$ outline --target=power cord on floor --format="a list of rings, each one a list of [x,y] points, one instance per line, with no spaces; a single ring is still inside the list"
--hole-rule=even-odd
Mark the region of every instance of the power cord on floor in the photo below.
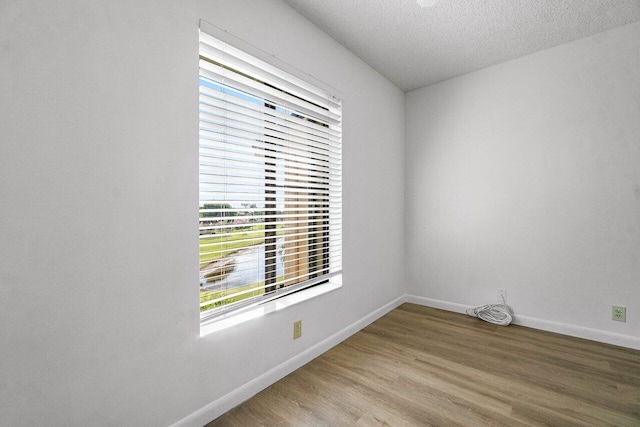
[[[466,310],[466,313],[471,316],[479,318],[487,322],[503,326],[509,325],[513,319],[513,314],[508,306],[504,302],[504,297],[503,300],[503,304],[490,304]]]

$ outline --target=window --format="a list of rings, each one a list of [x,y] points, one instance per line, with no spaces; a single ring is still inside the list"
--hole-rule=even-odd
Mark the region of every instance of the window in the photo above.
[[[341,102],[328,93],[261,60],[200,31],[199,113],[200,181],[199,223],[200,231],[200,308],[202,320],[242,307],[259,303],[324,282],[341,270],[341,181]]]

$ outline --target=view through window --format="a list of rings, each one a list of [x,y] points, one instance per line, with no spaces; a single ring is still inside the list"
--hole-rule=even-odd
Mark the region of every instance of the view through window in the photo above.
[[[341,271],[341,205],[341,102],[329,94],[201,31],[200,36],[199,118],[200,170],[200,307],[202,319],[239,307],[277,297],[326,281],[332,275]]]

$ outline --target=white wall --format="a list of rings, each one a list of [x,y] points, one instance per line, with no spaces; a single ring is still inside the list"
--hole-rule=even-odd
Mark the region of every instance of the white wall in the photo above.
[[[406,98],[406,196],[407,277],[410,293],[451,308],[496,302],[496,288],[506,288],[508,301],[524,324],[607,340],[640,348],[640,83],[640,23],[635,23],[409,93]],[[627,305],[627,323],[611,322],[611,309],[613,305]]]
[[[0,389],[0,425],[109,425],[156,426],[174,423],[375,311],[404,293],[403,240],[404,94],[280,1],[250,0],[218,1],[13,1],[0,2]],[[339,290],[222,332],[199,338],[197,272],[197,76],[198,20],[202,18],[338,89],[344,96],[344,286]],[[294,342],[290,337],[294,319],[304,320],[304,336]]]

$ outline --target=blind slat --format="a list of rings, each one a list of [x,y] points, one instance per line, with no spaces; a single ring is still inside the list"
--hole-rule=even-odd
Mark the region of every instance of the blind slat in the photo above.
[[[200,87],[200,107],[202,111],[211,111],[219,109],[246,117],[257,118],[264,118],[265,113],[276,125],[299,132],[301,134],[312,136],[317,136],[323,139],[338,141],[342,134],[330,127],[323,126],[300,117],[296,117],[281,111],[274,110],[268,107],[244,100],[242,98],[221,92],[222,87],[217,90],[205,87]]]

